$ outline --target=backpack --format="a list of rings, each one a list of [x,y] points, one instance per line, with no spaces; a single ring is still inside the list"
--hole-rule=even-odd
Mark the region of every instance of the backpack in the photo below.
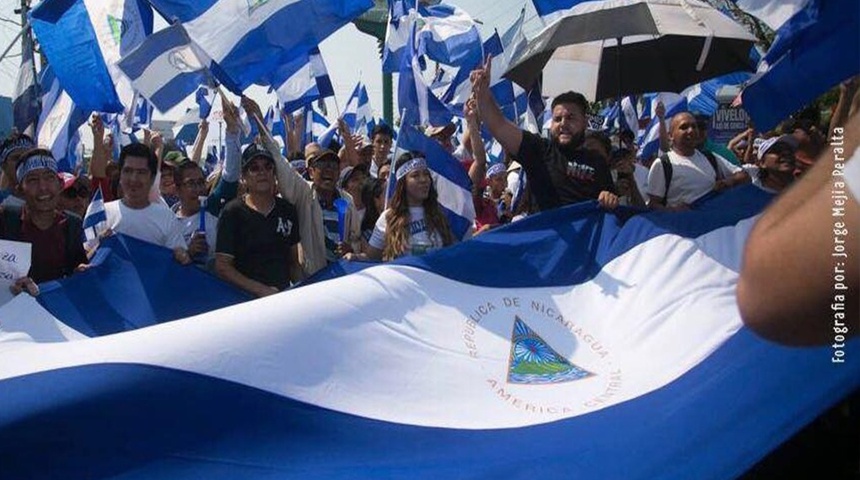
[[[64,252],[66,260],[74,258],[77,252],[74,246],[76,242],[83,243],[83,238],[82,221],[77,215],[65,210],[66,220],[64,227]],[[22,211],[20,207],[13,207],[5,206],[0,209],[0,215],[2,215],[2,223],[0,223],[3,238],[20,241],[21,225],[21,215]]]
[[[673,168],[668,156],[668,152],[659,157],[660,161],[662,164],[665,182],[664,196],[662,197],[661,204],[665,206],[667,203],[668,194],[673,174]],[[716,181],[719,181],[723,179],[723,175],[717,164],[716,156],[711,151],[702,151],[701,153],[705,156],[715,172]]]

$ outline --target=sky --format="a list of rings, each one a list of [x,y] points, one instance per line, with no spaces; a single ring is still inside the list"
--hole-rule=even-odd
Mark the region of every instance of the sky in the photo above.
[[[360,32],[354,25],[348,24],[321,43],[320,48],[335,90],[335,99],[327,99],[327,106],[331,117],[345,105],[358,80],[365,84],[376,116],[382,117],[382,81],[381,66],[376,39]],[[480,23],[479,28],[484,39],[492,34],[494,27],[503,32],[515,19],[525,4],[527,10],[524,31],[529,38],[543,27],[530,1],[526,3],[522,0],[457,0],[449,3],[461,7]],[[20,0],[0,0],[0,44],[4,50],[21,28],[12,22],[20,22],[20,16],[13,12],[20,4]],[[11,96],[14,88],[20,57],[20,43],[16,42],[10,51],[10,56],[0,61],[0,95]],[[275,101],[274,94],[268,95],[265,88],[250,87],[246,94],[257,101],[264,110]],[[193,102],[192,97],[168,112],[156,112],[153,118],[172,120],[178,119]],[[165,28],[167,24],[156,15],[155,31]]]

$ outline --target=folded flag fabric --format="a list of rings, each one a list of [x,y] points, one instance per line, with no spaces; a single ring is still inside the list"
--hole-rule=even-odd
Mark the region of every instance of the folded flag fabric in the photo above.
[[[150,0],[151,4],[166,18],[175,18],[181,22],[191,38],[213,61],[212,73],[223,85],[237,94],[275,70],[278,66],[306,53],[334,32],[373,6],[372,0],[204,0],[192,2],[177,0]]]

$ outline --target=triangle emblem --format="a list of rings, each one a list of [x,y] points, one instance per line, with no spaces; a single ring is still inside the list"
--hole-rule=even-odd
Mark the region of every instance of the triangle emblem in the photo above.
[[[596,375],[570,362],[559,354],[521,319],[516,315],[511,338],[511,347],[509,359],[508,378],[508,383],[517,384],[549,384],[575,381]]]

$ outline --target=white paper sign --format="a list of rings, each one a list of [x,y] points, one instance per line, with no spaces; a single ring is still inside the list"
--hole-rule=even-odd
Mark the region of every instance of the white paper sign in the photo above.
[[[30,269],[32,247],[31,243],[6,240],[0,240],[0,305],[4,304],[13,298],[13,296],[9,288],[16,280],[27,275]]]

